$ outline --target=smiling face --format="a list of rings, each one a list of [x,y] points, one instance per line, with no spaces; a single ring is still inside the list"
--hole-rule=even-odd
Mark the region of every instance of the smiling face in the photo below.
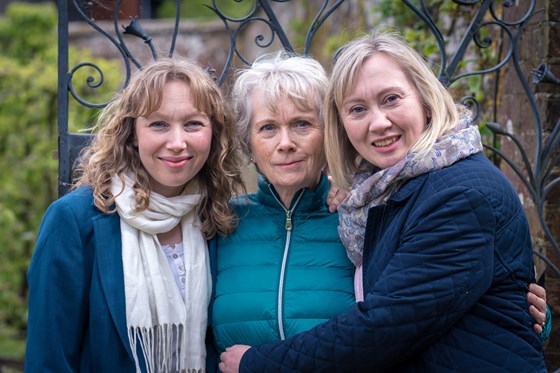
[[[196,176],[208,159],[212,137],[212,128],[209,116],[195,107],[192,99],[189,85],[181,81],[167,82],[164,87],[161,106],[147,117],[140,117],[136,119],[134,145],[138,147],[139,156],[142,164],[149,174],[152,191],[168,197],[176,196],[182,191],[185,185]]]
[[[260,171],[276,189],[284,205],[288,207],[295,193],[302,188],[314,188],[318,183],[325,160],[323,145],[323,128],[320,121],[318,110],[308,111],[298,108],[294,102],[285,96],[281,97],[276,104],[277,110],[272,112],[265,104],[259,91],[254,91],[251,97],[253,110],[251,125],[251,148],[254,161]]]
[[[399,64],[390,57],[383,53],[376,53],[366,59],[357,74],[354,87],[350,91],[339,109],[340,117],[350,141],[360,155],[370,163],[382,169],[393,166],[405,157],[410,148],[427,127],[427,116],[419,94],[418,90]]]

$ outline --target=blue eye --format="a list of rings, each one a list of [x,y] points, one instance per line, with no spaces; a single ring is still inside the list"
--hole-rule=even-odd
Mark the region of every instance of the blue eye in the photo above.
[[[399,98],[395,95],[391,95],[387,97],[385,101],[388,103],[396,102],[395,101]]]
[[[274,126],[271,124],[266,124],[261,127],[261,131],[270,131],[274,129]]]
[[[360,106],[355,106],[357,107],[353,107],[351,110],[352,113],[356,113],[357,114],[361,113],[365,111],[365,108],[364,108]]]
[[[311,126],[309,125],[311,124],[307,121],[301,120],[299,121],[297,121],[295,125],[300,128],[305,127]]]
[[[161,121],[155,121],[149,124],[150,127],[160,128],[165,127],[168,125],[165,122]]]

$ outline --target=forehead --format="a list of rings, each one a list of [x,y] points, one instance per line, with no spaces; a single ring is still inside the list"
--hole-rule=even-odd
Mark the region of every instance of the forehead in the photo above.
[[[289,110],[305,112],[309,112],[317,115],[319,111],[319,105],[317,100],[314,95],[310,92],[304,96],[301,96],[296,94],[283,92],[272,93],[268,90],[264,88],[256,88],[251,94],[252,107],[254,113],[259,107],[263,107],[273,113]]]
[[[346,102],[354,95],[368,94],[369,95],[390,89],[415,90],[417,89],[403,66],[390,56],[384,53],[377,53],[366,58],[357,70],[351,82],[343,93],[342,102]]]
[[[403,78],[407,78],[407,74],[402,65],[395,60],[395,59],[384,53],[377,53],[366,58],[359,69],[358,68],[357,77],[355,83],[358,84],[366,78],[375,79],[378,84],[382,84],[382,83],[402,80]]]

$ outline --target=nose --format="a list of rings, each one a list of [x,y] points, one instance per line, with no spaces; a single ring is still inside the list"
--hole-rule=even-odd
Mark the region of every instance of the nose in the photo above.
[[[181,152],[187,148],[187,133],[183,130],[182,126],[178,126],[173,128],[173,130],[169,131],[167,135],[168,136],[166,146],[168,149],[174,152]]]
[[[278,150],[287,151],[295,149],[296,145],[293,139],[293,134],[292,134],[290,129],[288,128],[282,128],[280,132],[279,133],[279,137]]]
[[[382,132],[386,130],[392,126],[392,123],[388,117],[387,113],[383,110],[378,108],[374,108],[370,110],[370,117],[369,130],[372,132]]]

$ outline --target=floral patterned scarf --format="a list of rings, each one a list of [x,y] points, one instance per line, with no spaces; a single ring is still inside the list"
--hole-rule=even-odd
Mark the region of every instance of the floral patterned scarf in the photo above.
[[[482,150],[482,145],[478,127],[470,125],[470,118],[465,116],[459,122],[453,131],[440,138],[427,153],[410,153],[394,166],[381,170],[365,161],[360,166],[360,171],[354,177],[353,184],[350,192],[339,208],[339,214],[340,224],[338,230],[342,241],[346,248],[348,256],[357,268],[361,265],[366,223],[369,209],[373,207],[385,204],[392,194],[396,191],[408,180],[431,171],[441,169]]]

